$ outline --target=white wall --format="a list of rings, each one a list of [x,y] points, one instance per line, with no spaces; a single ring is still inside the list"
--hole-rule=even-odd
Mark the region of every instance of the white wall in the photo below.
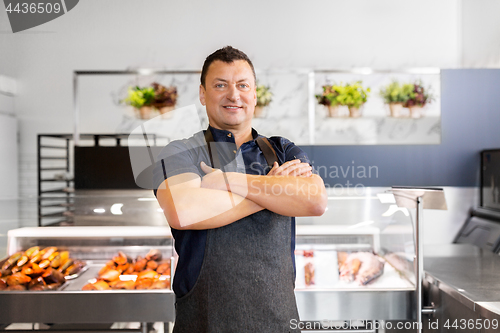
[[[0,162],[0,199],[11,198],[17,198],[18,194],[18,141],[17,122],[15,110],[15,104],[16,82],[11,78],[4,75],[0,75]]]
[[[205,57],[219,47],[230,44],[243,50],[252,58],[257,68],[288,68],[292,67],[329,68],[371,67],[379,69],[393,69],[409,67],[454,67],[458,65],[459,54],[458,27],[458,0],[431,1],[427,0],[417,2],[386,0],[368,0],[266,1],[260,0],[249,3],[226,0],[220,1],[109,0],[105,1],[85,0],[65,15],[41,26],[15,34],[9,34],[10,28],[5,10],[0,13],[0,55],[0,71],[15,77],[20,83],[17,105],[21,138],[21,193],[35,193],[36,178],[34,173],[36,133],[73,132],[72,76],[73,70],[103,69],[125,69],[131,67],[184,68],[199,69]]]
[[[462,39],[463,55],[462,66],[468,68],[500,68],[500,1],[496,0],[462,0]]]

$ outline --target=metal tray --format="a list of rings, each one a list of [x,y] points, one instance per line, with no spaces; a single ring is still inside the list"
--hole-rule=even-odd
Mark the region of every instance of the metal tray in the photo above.
[[[175,317],[175,295],[170,289],[141,290],[116,290],[94,291],[82,291],[81,289],[88,281],[96,276],[103,262],[95,262],[87,261],[88,269],[78,277],[63,284],[59,290],[45,291],[0,291],[0,304],[2,304],[2,311],[0,311],[0,323],[31,323],[35,322],[46,323],[101,323],[124,322],[173,322]]]

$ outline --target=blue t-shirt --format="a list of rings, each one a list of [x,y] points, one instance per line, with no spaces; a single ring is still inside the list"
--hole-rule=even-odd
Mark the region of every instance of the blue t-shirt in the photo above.
[[[204,161],[207,165],[211,165],[204,135],[205,131],[201,131],[187,139],[173,141],[164,148],[159,155],[153,173],[153,183],[156,189],[166,178],[189,172],[197,174],[201,177],[205,175],[200,166],[200,162]],[[209,127],[213,135],[222,170],[226,172],[237,172],[255,175],[266,175],[270,169],[263,154],[255,140],[261,136],[252,128],[253,139],[244,143],[237,150],[234,138],[231,132]],[[174,278],[173,289],[177,296],[181,297],[189,292],[193,287],[199,275],[204,257],[207,234],[207,230],[179,230],[172,228],[172,234],[175,240],[175,248],[179,257]],[[281,137],[271,137],[267,139],[274,149],[280,165],[290,160],[299,159],[303,162],[310,163],[309,159],[305,153],[291,141]],[[292,219],[291,257],[295,267],[294,253],[295,245],[295,218]]]

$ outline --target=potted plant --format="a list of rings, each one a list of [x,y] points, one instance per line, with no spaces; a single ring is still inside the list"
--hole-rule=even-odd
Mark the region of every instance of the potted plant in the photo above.
[[[323,91],[322,94],[316,95],[315,96],[319,104],[328,107],[328,115],[331,117],[338,117],[339,113],[339,103],[337,100],[339,93],[337,89],[340,86],[333,85],[331,86],[327,85],[322,86]]]
[[[176,104],[178,95],[176,87],[166,87],[156,82],[152,84],[154,92],[154,100],[152,104],[160,113],[165,118],[167,114],[174,109]]]
[[[392,117],[400,117],[400,113],[402,109],[404,104],[408,101],[414,88],[412,84],[401,84],[395,80],[386,86],[381,88],[380,92],[380,96],[383,98],[385,103],[389,105],[390,111]]]
[[[271,91],[269,86],[261,85],[257,84],[256,88],[257,102],[254,113],[254,117],[262,117],[263,115],[264,108],[269,105],[272,100],[273,95]]]
[[[422,114],[421,110],[426,104],[432,102],[434,96],[428,91],[431,89],[426,89],[423,85],[421,81],[418,81],[411,85],[414,87],[412,87],[409,99],[404,103],[404,107],[409,108],[410,112],[410,117],[415,118],[421,118]]]
[[[356,81],[356,82],[338,86],[335,88],[338,92],[338,97],[337,95],[336,100],[340,105],[344,105],[348,106],[349,110],[350,117],[361,117],[360,107],[366,102],[370,92],[370,88],[363,88],[362,81]]]
[[[140,119],[147,119],[151,118],[152,104],[154,100],[155,93],[153,87],[141,88],[137,86],[135,87],[130,87],[128,90],[128,96],[122,101],[125,103],[135,108],[138,112]]]

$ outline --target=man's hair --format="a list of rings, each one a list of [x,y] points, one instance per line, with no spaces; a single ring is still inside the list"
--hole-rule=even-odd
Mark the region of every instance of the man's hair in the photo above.
[[[214,61],[218,60],[229,64],[237,60],[243,60],[248,63],[252,70],[255,81],[256,81],[256,76],[255,72],[254,67],[251,61],[245,53],[231,46],[225,46],[211,54],[207,57],[203,65],[200,79],[203,87],[206,87],[205,84],[206,77],[209,67]]]

